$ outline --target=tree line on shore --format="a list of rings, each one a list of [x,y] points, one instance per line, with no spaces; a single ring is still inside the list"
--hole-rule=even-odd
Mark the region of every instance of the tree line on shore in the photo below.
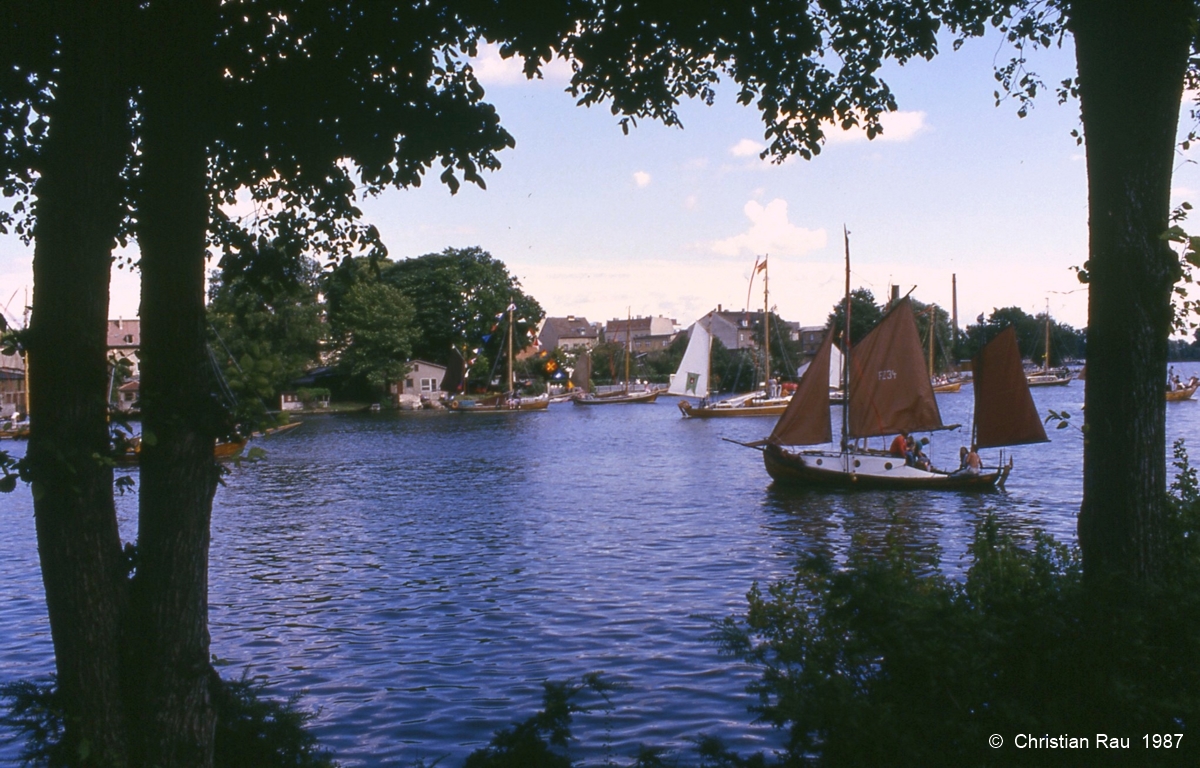
[[[278,396],[317,368],[322,374],[320,384],[347,400],[379,400],[392,384],[403,379],[413,359],[466,369],[464,392],[481,392],[494,385],[505,348],[509,304],[513,306],[515,350],[530,348],[544,312],[536,299],[525,292],[503,264],[480,247],[454,248],[403,260],[353,258],[327,268],[301,253],[294,242],[264,239],[223,257],[209,279],[209,321],[224,376],[249,412],[278,402]],[[1035,363],[1045,359],[1048,327],[1050,366],[1085,357],[1086,332],[1015,307],[1001,308],[956,331],[946,310],[914,300],[919,332],[925,340],[933,327],[935,372],[953,372],[1005,327],[1015,326],[1022,351]],[[713,391],[742,392],[761,386],[762,313],[750,313],[754,347],[733,350],[714,338],[712,356]],[[551,384],[565,385],[580,353],[550,348],[516,361],[517,380],[526,390],[543,391]],[[782,381],[793,380],[806,358],[803,346],[779,316],[771,313],[771,374]],[[633,354],[631,377],[659,384],[668,382],[683,357],[688,339],[684,332],[663,349]],[[589,351],[593,384],[617,384],[624,378],[624,344],[603,339]],[[852,341],[857,342],[880,321],[887,308],[866,288],[852,291]],[[841,303],[831,308],[826,325],[841,333]]]

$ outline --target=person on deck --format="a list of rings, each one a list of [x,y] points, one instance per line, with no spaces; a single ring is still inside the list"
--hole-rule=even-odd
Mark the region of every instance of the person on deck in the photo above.
[[[909,449],[908,445],[903,434],[898,434],[891,443],[890,449],[890,453],[895,456],[901,458],[907,458]]]
[[[977,451],[977,446],[972,445],[971,449],[967,456],[967,470],[969,474],[977,475],[981,473],[982,463]]]

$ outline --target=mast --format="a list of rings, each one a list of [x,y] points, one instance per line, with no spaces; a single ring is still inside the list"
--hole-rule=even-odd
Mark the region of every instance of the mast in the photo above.
[[[767,257],[764,256],[763,264],[764,278],[764,320],[763,324],[764,336],[764,384],[765,394],[768,398],[772,396],[770,385],[771,378],[770,369],[769,317],[769,270],[767,266]]]
[[[510,296],[510,303],[508,307],[508,320],[507,357],[507,392],[514,392],[513,359],[513,315],[515,306]]]
[[[958,341],[958,323],[957,300],[957,291],[956,274],[952,274],[952,323],[953,347],[957,351]],[[952,358],[951,363],[957,365],[957,360]]]
[[[850,409],[850,374],[851,340],[850,328],[851,316],[850,261],[848,230],[844,224],[845,274],[844,322],[844,331],[843,372],[842,376],[843,404],[842,446],[845,451]]]
[[[624,392],[628,395],[630,380],[630,361],[632,341],[631,312],[631,308],[627,307],[626,349],[625,350],[625,381]]]
[[[936,313],[936,305],[930,305],[928,310],[929,320],[928,366],[930,380],[932,380],[934,371],[934,333]]]
[[[1043,373],[1049,373],[1050,342],[1050,308],[1049,299],[1047,299],[1046,306],[1045,345]]]
[[[29,373],[30,367],[28,350],[22,350],[24,374],[24,410],[26,421],[31,421],[30,394],[30,380]],[[28,287],[25,290],[25,306],[23,314],[23,328],[28,330],[29,324],[29,311],[30,303],[28,297]]]

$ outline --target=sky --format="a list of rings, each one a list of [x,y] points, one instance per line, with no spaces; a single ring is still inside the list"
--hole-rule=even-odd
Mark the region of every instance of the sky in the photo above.
[[[485,48],[475,69],[517,146],[498,155],[504,167],[486,176],[486,191],[466,184],[455,196],[430,176],[420,188],[392,191],[361,201],[367,219],[378,226],[393,260],[478,245],[505,264],[550,316],[577,315],[593,321],[662,314],[686,326],[716,307],[762,307],[761,281],[747,297],[755,258],[768,257],[772,307],[786,320],[821,326],[844,290],[843,226],[849,233],[853,287],[867,287],[882,301],[893,283],[923,302],[950,306],[955,275],[960,326],[999,307],[1017,306],[1034,315],[1049,309],[1057,321],[1086,327],[1087,293],[1071,269],[1087,260],[1086,162],[1071,132],[1079,127],[1077,101],[1059,106],[1052,92],[1040,95],[1029,117],[1019,118],[1014,100],[996,104],[994,70],[1010,53],[993,35],[953,51],[947,41],[934,59],[885,68],[884,77],[896,95],[900,110],[885,118],[883,136],[869,142],[861,132],[832,131],[820,156],[777,164],[759,159],[764,129],[756,110],[736,105],[731,87],[720,88],[716,105],[681,104],[682,130],[642,120],[626,136],[606,107],[580,108],[566,92],[566,66],[553,64],[542,81],[527,82],[517,66]],[[32,250],[10,235],[0,238],[0,309],[17,319],[32,284]],[[1033,53],[1030,66],[1052,85],[1073,74],[1075,58],[1069,46]],[[134,317],[138,306],[136,274],[114,269],[110,317]],[[1191,158],[1180,152],[1173,184],[1173,202],[1200,201],[1200,174]],[[1186,104],[1180,131],[1191,127]]]

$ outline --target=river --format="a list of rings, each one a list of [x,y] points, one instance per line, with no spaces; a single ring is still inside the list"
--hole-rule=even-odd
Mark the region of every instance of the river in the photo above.
[[[976,523],[990,511],[1018,534],[1039,528],[1072,543],[1081,491],[1082,433],[1075,427],[1050,431],[1051,444],[1013,448],[1015,469],[1004,492],[979,495],[934,492],[798,493],[772,488],[758,452],[721,439],[752,441],[768,434],[772,419],[683,420],[671,397],[654,404],[587,408],[557,403],[544,412],[485,414],[414,413],[311,417],[298,429],[260,442],[268,458],[232,468],[214,503],[211,560],[211,648],[226,676],[266,676],[279,697],[300,693],[302,707],[318,712],[312,727],[344,766],[409,766],[420,760],[454,766],[498,729],[538,709],[542,683],[599,671],[622,687],[612,695],[612,710],[577,717],[572,755],[585,763],[632,757],[639,743],[687,751],[693,736],[716,734],[742,754],[777,746],[780,734],[752,724],[746,687],[754,672],[721,656],[709,638],[711,619],[740,612],[751,583],[784,579],[803,553],[820,551],[842,560],[850,546],[881,547],[891,540],[955,573]],[[54,667],[37,558],[29,488],[0,497],[5,536],[0,541],[0,682],[44,676]],[[1066,411],[1082,422],[1083,383],[1034,390],[1039,412]],[[1200,401],[1168,404],[1168,443],[1200,426]],[[970,424],[971,388],[938,397],[944,422]],[[963,432],[933,435],[934,465],[956,464]],[[136,491],[118,498],[123,538],[135,537]],[[1186,380],[1200,365],[1176,365]],[[15,759],[12,746],[0,749],[0,761]]]

